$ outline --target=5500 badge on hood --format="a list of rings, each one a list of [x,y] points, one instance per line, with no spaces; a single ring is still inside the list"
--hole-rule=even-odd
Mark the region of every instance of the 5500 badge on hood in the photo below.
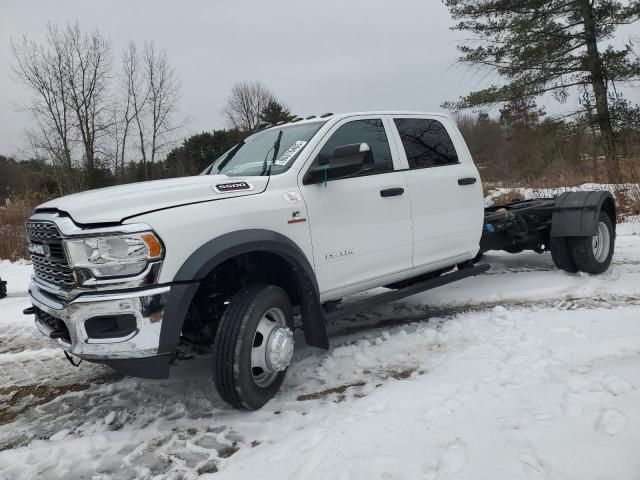
[[[250,191],[254,189],[253,185],[246,182],[235,182],[229,183],[219,184],[212,186],[213,190],[218,193],[225,193],[241,191]]]

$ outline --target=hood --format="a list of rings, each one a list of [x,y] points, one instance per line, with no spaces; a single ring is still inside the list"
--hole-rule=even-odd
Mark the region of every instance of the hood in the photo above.
[[[79,224],[110,223],[120,222],[127,218],[155,210],[175,207],[186,204],[219,200],[262,193],[268,184],[268,177],[229,177],[225,175],[201,175],[203,176],[186,177],[129,184],[87,191],[62,197],[45,203],[37,207],[36,211],[56,209],[69,214]]]

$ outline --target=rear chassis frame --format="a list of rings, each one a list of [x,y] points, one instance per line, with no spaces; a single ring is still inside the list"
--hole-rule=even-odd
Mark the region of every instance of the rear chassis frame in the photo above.
[[[512,253],[519,253],[525,250],[532,250],[538,253],[543,253],[550,249],[550,237],[552,225],[552,217],[557,208],[555,199],[539,199],[515,202],[486,208],[482,235],[479,248],[482,253],[493,250],[500,250]]]
[[[551,251],[551,237],[569,238],[595,236],[601,212],[605,212],[610,217],[615,230],[616,220],[616,208],[613,195],[606,191],[597,191],[585,192],[565,192],[555,198],[544,198],[520,201],[485,208],[484,224],[480,244],[479,256],[486,251],[498,250],[514,253],[530,250],[540,253]]]

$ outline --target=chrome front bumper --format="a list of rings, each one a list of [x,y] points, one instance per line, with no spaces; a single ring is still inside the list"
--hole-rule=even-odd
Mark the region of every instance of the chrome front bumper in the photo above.
[[[33,280],[29,288],[29,296],[34,307],[63,322],[68,330],[70,341],[60,338],[53,340],[63,349],[69,353],[88,360],[103,361],[152,357],[157,355],[166,301],[170,290],[169,286],[157,287],[128,292],[91,294],[82,295],[68,302],[53,296],[40,288]],[[108,338],[90,338],[84,324],[90,318],[129,314],[135,316],[137,326],[133,332],[124,337]],[[49,338],[53,330],[36,316],[36,326],[41,333]]]

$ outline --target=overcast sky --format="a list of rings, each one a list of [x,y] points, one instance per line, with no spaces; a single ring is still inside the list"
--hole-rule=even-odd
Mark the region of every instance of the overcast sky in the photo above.
[[[484,85],[483,79],[456,64],[456,44],[463,34],[450,31],[451,18],[440,0],[331,0],[315,1],[297,0],[251,1],[185,0],[178,2],[144,0],[112,1],[70,0],[42,1],[0,0],[0,153],[13,154],[21,147],[21,132],[28,121],[27,114],[19,112],[19,102],[28,98],[28,94],[12,77],[10,39],[26,34],[35,39],[42,39],[48,21],[59,24],[78,21],[84,30],[98,29],[111,40],[116,57],[129,39],[141,44],[150,40],[166,50],[181,79],[182,87],[181,115],[190,118],[185,134],[225,127],[221,112],[233,82],[259,79],[296,113],[302,115],[359,110],[389,109],[438,110],[441,103]]]

